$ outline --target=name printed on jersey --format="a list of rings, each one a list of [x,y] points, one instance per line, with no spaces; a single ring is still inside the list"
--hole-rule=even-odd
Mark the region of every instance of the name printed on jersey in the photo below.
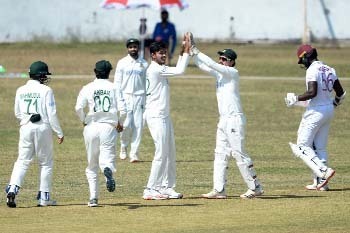
[[[40,98],[40,93],[23,93],[25,94],[20,94],[20,99],[35,99]]]
[[[97,96],[106,95],[110,96],[110,90],[95,90],[94,92],[94,96]]]

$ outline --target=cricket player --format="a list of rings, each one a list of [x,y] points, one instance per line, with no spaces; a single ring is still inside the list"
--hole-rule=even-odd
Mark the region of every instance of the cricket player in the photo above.
[[[217,127],[213,179],[214,187],[212,191],[201,196],[210,199],[222,199],[227,198],[225,189],[227,173],[229,158],[232,156],[235,160],[243,179],[249,188],[244,194],[240,195],[241,198],[253,198],[262,195],[264,191],[262,186],[258,179],[254,168],[252,159],[245,151],[244,145],[245,141],[245,128],[246,120],[242,109],[239,90],[239,75],[238,70],[234,68],[237,55],[232,49],[225,49],[218,52],[219,58],[219,62],[214,61],[206,55],[200,52],[192,40],[191,53],[194,57],[196,65],[202,70],[209,73],[216,78],[216,93],[220,117]]]
[[[170,90],[168,78],[177,75],[183,74],[189,62],[189,39],[187,38],[183,45],[183,55],[179,57],[176,67],[171,67],[165,66],[167,55],[167,46],[162,42],[155,42],[150,45],[151,63],[146,72],[147,84],[147,92],[145,116],[146,121],[155,145],[155,153],[147,186],[143,193],[143,199],[148,200],[177,199],[182,198],[183,194],[179,193],[174,190],[176,183],[176,156],[173,124],[170,115]]]
[[[117,91],[125,101],[127,107],[126,111],[122,111],[120,118],[121,124],[124,121],[127,113],[131,115],[131,121],[130,128],[126,128],[120,135],[121,146],[120,149],[120,159],[124,160],[127,156],[127,148],[130,141],[130,152],[129,154],[130,162],[134,163],[139,161],[139,148],[142,136],[143,122],[143,116],[146,94],[146,79],[145,75],[148,64],[143,58],[139,57],[139,51],[140,41],[134,38],[129,38],[126,43],[128,54],[127,56],[118,61],[114,78],[114,83]]]
[[[346,93],[343,88],[336,74],[335,69],[318,60],[317,49],[308,44],[304,44],[297,49],[298,62],[302,67],[306,69],[306,91],[299,96],[294,93],[288,93],[285,98],[286,104],[289,107],[296,105],[305,106],[306,110],[300,123],[298,131],[297,144],[289,143],[292,150],[295,155],[303,160],[306,164],[314,173],[314,180],[313,184],[307,185],[305,189],[312,190],[318,190],[325,191],[329,190],[327,183],[334,176],[335,172],[333,169],[327,166],[328,159],[327,148],[328,135],[331,121],[334,115],[334,109],[344,101]],[[335,98],[332,93],[333,89],[335,92]]]
[[[108,80],[112,67],[109,61],[103,60],[97,62],[94,71],[96,75],[96,79],[83,87],[80,92],[76,103],[75,110],[84,127],[83,133],[87,155],[88,165],[85,171],[89,185],[90,197],[88,204],[89,208],[98,206],[99,193],[98,178],[99,169],[102,171],[106,179],[106,187],[109,192],[115,191],[115,181],[112,174],[116,172],[115,158],[116,160],[116,140],[118,132],[123,128],[118,121],[118,108],[125,109],[125,102],[118,100],[118,95],[112,82]],[[84,110],[88,105],[88,110],[87,115]]]
[[[41,61],[36,61],[30,65],[29,72],[30,80],[24,85],[18,88],[16,93],[14,109],[15,115],[20,123],[20,135],[18,148],[19,152],[17,161],[15,162],[10,181],[6,189],[7,195],[7,206],[14,209],[16,206],[15,198],[22,186],[23,181],[30,164],[32,162],[34,155],[37,155],[39,166],[40,178],[39,191],[37,196],[38,202],[38,206],[45,206],[56,205],[56,201],[50,200],[50,192],[52,183],[53,163],[53,146],[52,131],[56,132],[58,145],[64,142],[64,137],[56,112],[56,104],[53,92],[51,88],[46,85],[51,79],[46,75],[50,75],[47,64]]]

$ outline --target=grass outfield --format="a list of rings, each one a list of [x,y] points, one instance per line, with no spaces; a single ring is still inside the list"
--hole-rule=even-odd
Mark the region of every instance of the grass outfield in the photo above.
[[[232,160],[230,168],[227,191],[230,198],[226,200],[206,200],[199,198],[200,194],[209,191],[212,186],[212,164],[217,114],[214,90],[214,81],[210,79],[183,79],[171,80],[172,110],[177,146],[177,189],[185,194],[184,200],[146,201],[140,199],[149,174],[154,149],[148,130],[144,130],[144,138],[141,148],[141,157],[144,162],[132,165],[126,161],[118,161],[117,181],[119,185],[115,193],[107,193],[102,176],[100,178],[101,196],[100,201],[101,207],[93,209],[86,206],[88,199],[88,188],[84,172],[86,161],[81,126],[73,110],[76,96],[81,86],[90,80],[85,79],[69,80],[58,79],[51,82],[57,100],[59,117],[66,136],[64,144],[55,146],[55,164],[53,196],[59,203],[59,207],[37,208],[34,198],[37,190],[37,165],[33,163],[26,177],[24,185],[18,198],[18,209],[7,209],[5,195],[0,196],[1,229],[5,231],[22,232],[46,231],[55,232],[67,231],[72,232],[212,232],[345,232],[350,228],[348,220],[350,196],[348,146],[350,127],[347,121],[349,114],[349,106],[347,102],[338,109],[331,130],[329,146],[331,165],[338,171],[331,183],[332,192],[312,192],[303,190],[303,186],[310,181],[310,172],[301,161],[293,157],[287,143],[291,140],[295,142],[296,132],[303,109],[288,109],[284,106],[283,97],[284,93],[291,90],[302,91],[303,81],[265,80],[242,79],[241,83],[242,99],[248,122],[247,129],[247,149],[253,158],[258,174],[264,185],[266,193],[263,197],[252,200],[240,200],[239,196],[246,188]],[[17,157],[18,128],[12,112],[15,89],[26,81],[22,79],[3,79],[1,87],[1,115],[0,140],[2,151],[0,170],[0,186],[5,187],[10,176],[13,164]],[[344,81],[344,87],[349,90],[350,82]]]
[[[348,157],[350,130],[349,118],[350,112],[348,100],[336,110],[335,118],[332,124],[329,141],[330,165],[337,171],[336,175],[330,182],[331,192],[306,191],[303,187],[311,181],[311,173],[302,161],[294,157],[289,149],[288,142],[296,140],[296,134],[303,108],[286,108],[283,99],[286,92],[294,91],[300,94],[305,88],[304,79],[253,79],[243,77],[241,81],[241,96],[247,119],[247,134],[246,147],[254,162],[258,174],[264,186],[265,193],[262,197],[251,200],[240,200],[239,195],[247,190],[234,161],[230,162],[227,190],[229,196],[228,200],[208,200],[200,198],[200,194],[207,192],[212,188],[212,172],[216,125],[218,117],[215,93],[215,81],[211,79],[171,79],[171,113],[174,124],[177,152],[177,190],[184,193],[184,200],[144,201],[141,196],[149,174],[154,151],[154,145],[146,127],[140,151],[142,162],[135,164],[117,159],[118,170],[116,176],[118,186],[114,193],[107,193],[102,173],[100,177],[101,194],[98,208],[87,208],[88,187],[85,175],[86,158],[82,135],[82,127],[74,111],[74,107],[77,95],[82,86],[90,81],[89,79],[53,79],[50,84],[55,94],[60,122],[65,134],[65,142],[61,145],[54,144],[55,160],[52,197],[58,201],[58,207],[37,208],[35,199],[38,185],[38,167],[35,160],[31,165],[20,193],[17,197],[17,209],[8,209],[4,192],[0,197],[0,226],[2,232],[182,232],[279,232],[283,233],[306,232],[324,233],[335,232],[348,232],[350,228],[349,218],[350,202],[350,161]],[[1,151],[0,174],[0,189],[5,188],[17,156],[18,134],[18,126],[13,113],[13,107],[16,88],[25,83],[26,79],[5,79],[0,79],[0,145]],[[55,46],[47,50],[53,65],[62,63],[56,74],[68,74],[64,67],[74,60],[79,72],[73,74],[89,74],[86,68],[87,62],[74,52],[65,61]],[[34,53],[22,47],[24,56],[17,56],[18,62],[8,67],[13,70],[27,65],[36,57],[31,57]],[[305,73],[299,70],[292,56],[292,66],[301,75],[285,74],[283,69],[279,70],[280,76],[293,76],[302,77]],[[350,90],[350,79],[342,79],[345,90]],[[279,66],[275,61],[267,66],[266,71]],[[93,63],[100,58],[92,55],[85,55]],[[295,55],[294,49],[287,46],[286,50]],[[5,57],[2,52],[1,59],[9,61],[11,57]],[[263,47],[256,52],[271,51]],[[197,74],[193,66],[190,74]],[[336,66],[342,67],[342,59]],[[248,56],[247,61],[255,58]],[[81,67],[80,61],[86,65]],[[15,47],[21,45],[6,45]]]
[[[28,68],[33,61],[38,60],[42,60],[48,63],[51,72],[56,75],[66,75],[68,74],[83,75],[92,73],[96,61],[103,59],[109,60],[115,68],[116,62],[126,54],[125,43],[87,43],[65,44],[37,43],[21,43],[9,44],[5,43],[0,45],[0,64],[4,66],[9,72],[27,72]],[[216,60],[218,58],[217,51],[226,48],[232,48],[237,52],[238,56],[236,67],[238,68],[242,76],[293,77],[304,77],[304,70],[298,69],[296,52],[298,45],[292,44],[259,45],[253,44],[202,43],[198,43],[198,48]],[[316,44],[321,60],[334,67],[342,77],[350,77],[350,67],[348,63],[350,52],[350,47],[339,48],[327,47]],[[188,74],[203,74],[198,68],[194,67],[192,61],[186,72]],[[177,50],[175,54],[178,54],[179,46],[177,46]],[[175,58],[172,63],[176,62]]]

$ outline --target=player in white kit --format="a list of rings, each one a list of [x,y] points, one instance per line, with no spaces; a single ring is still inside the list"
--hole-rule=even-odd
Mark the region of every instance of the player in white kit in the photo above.
[[[52,130],[57,134],[59,144],[63,143],[64,136],[57,117],[56,110],[56,105],[54,95],[52,89],[46,85],[50,79],[46,76],[51,74],[48,69],[48,65],[40,60],[31,64],[29,71],[30,80],[24,85],[18,88],[16,93],[14,110],[16,118],[20,121],[20,135],[18,148],[19,152],[18,158],[14,166],[9,184],[6,189],[7,195],[7,206],[12,208],[16,207],[15,197],[18,193],[30,164],[32,162],[34,155],[37,155],[40,171],[40,180],[38,196],[38,206],[43,206],[56,205],[56,202],[50,199],[50,192],[52,183],[53,163],[53,147]]]
[[[242,109],[239,90],[239,75],[238,70],[234,68],[237,55],[232,49],[225,49],[218,52],[219,56],[219,62],[214,61],[206,55],[200,52],[192,41],[191,53],[194,57],[196,65],[202,70],[207,72],[216,78],[216,92],[220,117],[217,127],[213,179],[214,186],[212,191],[201,196],[205,198],[221,199],[228,198],[225,191],[228,163],[231,155],[235,160],[243,179],[249,188],[244,194],[240,195],[241,198],[253,198],[263,194],[263,188],[257,177],[252,160],[245,150],[245,128],[246,120]]]
[[[96,79],[83,87],[80,92],[76,103],[75,110],[84,127],[83,133],[87,155],[88,165],[85,171],[89,185],[90,195],[90,199],[88,203],[89,208],[98,206],[99,193],[98,178],[99,168],[105,176],[107,190],[112,193],[115,189],[115,181],[112,174],[117,171],[115,163],[116,157],[116,141],[118,133],[122,128],[118,121],[118,110],[126,108],[125,103],[122,99],[118,99],[118,95],[112,82],[108,80],[112,67],[109,61],[102,60],[97,62],[94,70],[96,75]],[[88,107],[88,113],[84,112],[85,107]]]
[[[142,136],[143,122],[143,116],[146,94],[146,79],[145,75],[148,64],[143,58],[139,57],[139,48],[140,44],[139,40],[133,38],[127,39],[126,46],[128,51],[128,55],[118,61],[114,78],[114,83],[118,93],[119,91],[122,97],[125,101],[127,107],[126,112],[122,111],[120,118],[122,124],[128,111],[131,117],[131,122],[130,127],[121,132],[120,138],[121,144],[120,153],[120,157],[123,161],[127,156],[127,148],[130,141],[130,150],[129,154],[130,162],[139,162],[139,148]]]
[[[327,148],[328,135],[331,121],[334,115],[334,108],[342,103],[346,94],[336,74],[336,71],[331,67],[318,60],[317,50],[310,45],[301,45],[297,51],[298,61],[306,70],[306,92],[298,96],[294,93],[288,93],[285,99],[288,108],[294,105],[305,106],[306,110],[300,123],[298,131],[297,144],[289,143],[292,150],[295,155],[303,160],[306,164],[314,173],[314,180],[313,184],[307,185],[305,189],[312,190],[317,190],[326,191],[329,189],[327,185],[328,181],[336,173],[333,169],[327,166],[328,159]],[[333,89],[335,92],[335,98],[332,93]]]
[[[179,58],[176,67],[169,67],[165,65],[167,54],[167,46],[162,42],[155,42],[150,45],[150,52],[152,61],[146,72],[147,84],[147,92],[145,116],[146,121],[155,145],[155,153],[147,186],[143,193],[143,199],[147,200],[176,199],[182,198],[183,194],[179,193],[174,190],[176,183],[176,156],[173,124],[170,115],[170,91],[168,78],[177,75],[183,74],[189,62],[189,40],[186,38],[183,48],[184,53]]]

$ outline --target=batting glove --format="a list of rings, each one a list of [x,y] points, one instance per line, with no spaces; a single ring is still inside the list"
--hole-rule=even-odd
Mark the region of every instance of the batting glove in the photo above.
[[[287,93],[287,96],[285,98],[285,102],[287,106],[287,107],[291,107],[291,106],[295,105],[298,100],[297,95],[294,93]]]
[[[344,92],[340,97],[336,96],[335,97],[333,101],[333,105],[336,107],[340,105],[341,105],[344,100],[346,95],[346,91],[344,91]]]

